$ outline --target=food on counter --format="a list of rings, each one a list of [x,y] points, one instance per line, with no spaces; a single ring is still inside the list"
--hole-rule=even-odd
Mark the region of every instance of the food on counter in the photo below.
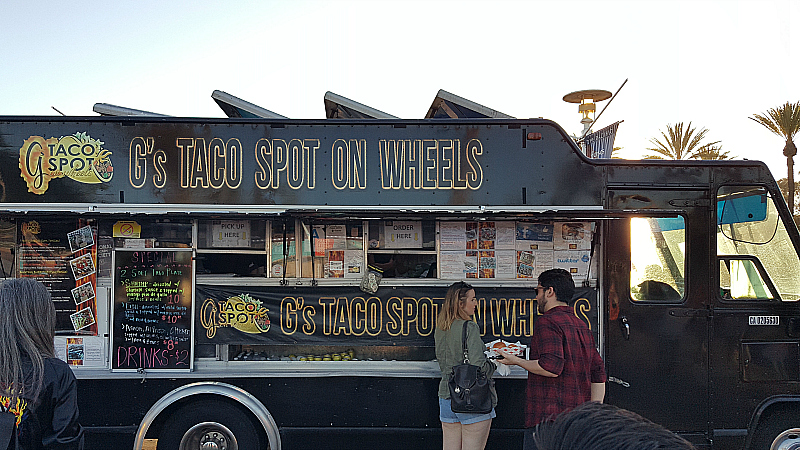
[[[499,352],[501,349],[505,352],[509,353],[513,355],[520,356],[524,355],[525,350],[527,346],[519,342],[513,343],[505,341],[500,339],[490,342],[486,344],[486,352],[488,356],[500,356]]]
[[[318,355],[311,354],[298,356],[294,354],[286,356],[269,355],[265,352],[255,352],[251,350],[242,351],[232,359],[235,361],[345,361],[356,360],[354,348],[343,352]]]

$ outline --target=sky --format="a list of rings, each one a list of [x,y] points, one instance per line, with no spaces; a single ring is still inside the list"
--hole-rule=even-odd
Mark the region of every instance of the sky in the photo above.
[[[53,107],[70,116],[95,116],[93,104],[106,103],[175,116],[226,117],[210,96],[219,89],[282,115],[298,119],[325,119],[323,97],[327,90],[401,118],[422,119],[440,88],[516,118],[542,117],[556,121],[571,135],[582,131],[578,106],[561,100],[567,93],[587,89],[602,89],[614,93],[626,82],[613,101],[598,102],[597,114],[608,105],[593,130],[622,119],[615,145],[623,147],[620,156],[637,160],[668,125],[683,122],[708,129],[705,142],[721,141],[722,149],[734,157],[766,161],[776,179],[787,177],[786,158],[781,154],[785,141],[748,117],[786,103],[800,101],[800,0],[640,0],[634,1],[528,0],[471,0],[188,1],[72,1],[0,0],[0,115],[57,115]]]

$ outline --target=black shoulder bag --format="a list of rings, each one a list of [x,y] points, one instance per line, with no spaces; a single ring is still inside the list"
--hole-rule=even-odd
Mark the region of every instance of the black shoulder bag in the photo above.
[[[4,450],[8,448],[13,434],[16,430],[16,415],[10,412],[0,412],[0,449]],[[15,440],[15,449],[16,447],[16,438]]]
[[[453,367],[448,382],[452,411],[458,413],[490,413],[493,407],[490,387],[493,380],[485,375],[478,366],[471,365],[468,357],[467,340],[467,322],[464,322],[462,333],[463,363]]]

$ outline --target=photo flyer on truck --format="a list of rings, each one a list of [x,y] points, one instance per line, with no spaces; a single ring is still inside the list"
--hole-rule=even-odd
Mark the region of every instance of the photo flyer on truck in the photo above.
[[[35,279],[43,283],[48,290],[56,308],[56,333],[96,334],[97,330],[94,318],[96,314],[95,293],[96,277],[94,259],[97,255],[96,234],[96,227],[92,221],[81,219],[77,220],[32,219],[18,221],[18,232],[20,242],[16,273],[18,277]]]
[[[590,222],[552,223],[535,223],[504,221],[487,221],[483,222],[441,222],[440,227],[440,277],[449,279],[468,278],[501,279],[534,279],[543,271],[561,266],[576,276],[586,276],[589,268],[588,255],[591,241]],[[562,234],[557,243],[559,251],[555,253],[554,230]]]

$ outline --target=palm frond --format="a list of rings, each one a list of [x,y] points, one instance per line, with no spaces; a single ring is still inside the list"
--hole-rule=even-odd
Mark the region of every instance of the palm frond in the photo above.
[[[719,142],[714,142],[716,143],[707,144],[703,146],[699,149],[693,154],[692,158],[696,159],[705,160],[724,160],[733,159],[734,157],[730,156],[728,151],[723,152],[721,145],[715,145]]]
[[[704,147],[719,144],[720,140],[707,144],[702,144],[702,141],[705,137],[708,131],[705,127],[699,130],[692,127],[692,123],[685,124],[682,122],[676,124],[667,126],[667,132],[660,131],[663,140],[656,138],[649,140],[655,146],[646,150],[659,154],[655,155],[645,156],[645,159],[671,159],[678,160],[694,158],[696,153]]]
[[[775,134],[782,137],[787,140],[792,139],[800,130],[800,102],[792,103],[787,102],[779,107],[769,109],[765,114],[754,114],[750,119],[762,125]]]

